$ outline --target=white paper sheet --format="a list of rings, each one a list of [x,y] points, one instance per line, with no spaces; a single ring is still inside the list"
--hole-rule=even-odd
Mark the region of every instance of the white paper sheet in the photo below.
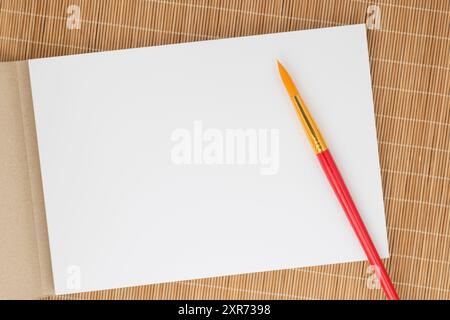
[[[377,146],[365,25],[350,26],[146,48],[43,59],[29,61],[56,293],[76,292],[234,274],[364,260],[365,256],[307,141],[278,73],[275,59],[280,59],[292,75],[324,134],[371,235],[382,257],[388,257],[388,249]],[[238,142],[232,138],[245,132],[249,138]]]

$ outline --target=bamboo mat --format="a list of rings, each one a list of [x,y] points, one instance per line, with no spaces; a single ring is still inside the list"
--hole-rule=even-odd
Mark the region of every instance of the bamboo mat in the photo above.
[[[274,0],[234,0],[230,1],[198,0],[173,1],[165,0],[47,0],[0,0],[0,60],[6,61],[98,51],[297,30],[368,22],[368,37],[380,156],[391,257],[386,264],[401,297],[411,299],[450,299],[450,0],[400,0],[396,1],[332,0]],[[381,289],[369,289],[372,275],[368,270],[368,263],[346,264],[241,275],[121,289],[48,298],[55,299],[384,299]],[[80,8],[80,24],[76,21],[77,8]]]

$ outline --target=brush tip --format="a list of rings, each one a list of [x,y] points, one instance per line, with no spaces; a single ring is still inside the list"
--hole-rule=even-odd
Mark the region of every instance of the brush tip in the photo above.
[[[294,96],[294,95],[298,94],[297,88],[296,87],[288,72],[287,71],[278,59],[276,59],[279,72],[285,87],[287,90],[290,96]]]
[[[279,70],[284,69],[283,65],[282,64],[279,59],[276,59],[277,65]]]

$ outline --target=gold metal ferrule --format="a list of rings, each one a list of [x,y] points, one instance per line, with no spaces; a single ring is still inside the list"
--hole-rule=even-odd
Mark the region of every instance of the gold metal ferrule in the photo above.
[[[327,146],[319,130],[306,105],[300,95],[295,95],[291,97],[295,107],[298,116],[307,135],[309,141],[315,153],[317,154],[327,150]]]

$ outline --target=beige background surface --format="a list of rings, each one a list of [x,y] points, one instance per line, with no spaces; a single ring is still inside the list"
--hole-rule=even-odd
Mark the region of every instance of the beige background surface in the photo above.
[[[146,46],[341,25],[366,22],[372,4],[381,16],[380,27],[369,30],[368,36],[380,155],[391,257],[386,263],[401,298],[450,299],[450,72],[450,2],[446,0],[400,0],[396,1],[332,0],[276,1],[252,0],[231,1],[189,0],[182,1],[156,0],[69,0],[0,0],[0,61],[6,61],[134,47]],[[127,298],[150,299],[182,298],[267,299],[384,299],[383,293],[377,289],[369,289],[367,284],[370,279],[366,263],[355,263],[189,281],[48,298],[93,299]],[[67,28],[67,23],[72,21],[68,9],[70,5],[80,6],[80,29]]]

